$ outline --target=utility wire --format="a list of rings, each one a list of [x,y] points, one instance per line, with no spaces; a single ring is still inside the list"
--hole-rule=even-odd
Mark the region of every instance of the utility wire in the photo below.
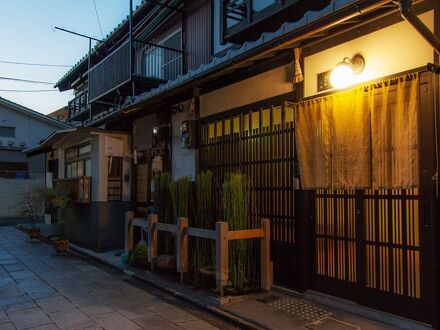
[[[55,89],[50,89],[34,90],[24,90],[8,89],[0,89],[0,91],[5,92],[55,92],[59,91]]]
[[[72,67],[71,65],[55,64],[50,64],[36,63],[20,62],[8,61],[0,60],[0,63],[18,65],[36,66],[51,67]]]
[[[22,82],[32,83],[45,84],[51,85],[55,85],[55,83],[43,81],[29,80],[16,78],[6,77],[0,76],[0,80],[6,80]]]
[[[100,21],[98,12],[95,0],[92,0],[93,2],[96,15],[97,20],[101,34],[103,40],[104,38],[104,36],[102,28]]]

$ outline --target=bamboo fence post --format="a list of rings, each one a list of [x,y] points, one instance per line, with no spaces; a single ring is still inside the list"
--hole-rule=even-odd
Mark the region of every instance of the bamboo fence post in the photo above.
[[[157,215],[155,214],[151,214],[149,215],[148,216],[148,262],[150,263],[151,269],[152,270],[154,270],[154,266],[153,261],[157,256],[157,230],[156,226],[158,219]]]
[[[128,252],[132,250],[133,248],[133,224],[134,212],[132,211],[127,211],[125,214],[125,251]]]
[[[188,236],[186,232],[186,228],[188,227],[188,218],[182,218],[177,218],[176,249],[177,249],[176,253],[177,259],[176,257],[177,270],[180,274],[180,280],[182,284],[184,275],[188,270]]]
[[[273,263],[270,259],[270,220],[266,219],[261,219],[261,227],[264,232],[264,236],[260,240],[260,246],[261,268],[261,288],[268,291],[271,290],[273,283]]]
[[[219,293],[222,298],[224,295],[224,288],[228,283],[228,222],[216,222],[216,277],[216,282]]]

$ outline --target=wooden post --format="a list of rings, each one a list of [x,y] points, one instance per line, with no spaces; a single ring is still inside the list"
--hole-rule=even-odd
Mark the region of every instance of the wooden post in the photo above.
[[[270,220],[266,219],[261,219],[261,227],[264,232],[264,236],[260,240],[260,247],[261,269],[261,288],[267,291],[271,290],[273,283],[273,263],[270,259]]]
[[[183,279],[184,273],[188,272],[188,236],[186,232],[186,228],[188,227],[188,218],[178,218],[177,221],[176,247],[176,258],[177,270],[180,274],[180,280],[183,284]]]
[[[134,217],[134,212],[132,211],[127,211],[125,214],[125,251],[128,252],[132,250],[134,246],[133,245],[133,225],[132,221]]]
[[[228,222],[217,222],[216,225],[216,282],[219,293],[222,298],[224,295],[224,288],[228,283]]]
[[[151,269],[151,270],[155,270],[154,269],[153,259],[157,257],[157,230],[156,226],[157,222],[157,218],[158,218],[156,214],[152,214],[148,215],[148,262],[150,263]]]

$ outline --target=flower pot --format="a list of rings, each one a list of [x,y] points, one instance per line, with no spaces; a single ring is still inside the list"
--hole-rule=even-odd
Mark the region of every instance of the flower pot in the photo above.
[[[68,248],[69,240],[59,240],[55,241],[55,249],[57,253],[63,253],[68,251]]]
[[[175,271],[176,269],[176,257],[171,255],[161,255],[156,257],[153,261],[156,265],[159,270],[168,271]]]
[[[27,236],[28,234],[29,239],[38,239],[40,236],[40,229],[38,228],[32,228],[27,231]]]
[[[210,289],[215,287],[216,285],[215,271],[215,267],[213,266],[209,266],[207,267],[203,267],[199,269],[199,276],[200,282],[199,280],[200,286],[204,289]]]

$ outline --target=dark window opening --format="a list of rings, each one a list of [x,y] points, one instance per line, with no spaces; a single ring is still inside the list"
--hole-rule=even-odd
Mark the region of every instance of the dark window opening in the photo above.
[[[15,138],[15,127],[1,126],[0,127],[0,137],[4,137]]]
[[[28,178],[28,164],[23,162],[0,162],[0,178],[20,179],[24,179]]]
[[[122,198],[122,167],[123,161],[122,163],[123,157],[109,157],[108,162],[108,176],[107,193],[107,197],[108,201],[120,201]]]

